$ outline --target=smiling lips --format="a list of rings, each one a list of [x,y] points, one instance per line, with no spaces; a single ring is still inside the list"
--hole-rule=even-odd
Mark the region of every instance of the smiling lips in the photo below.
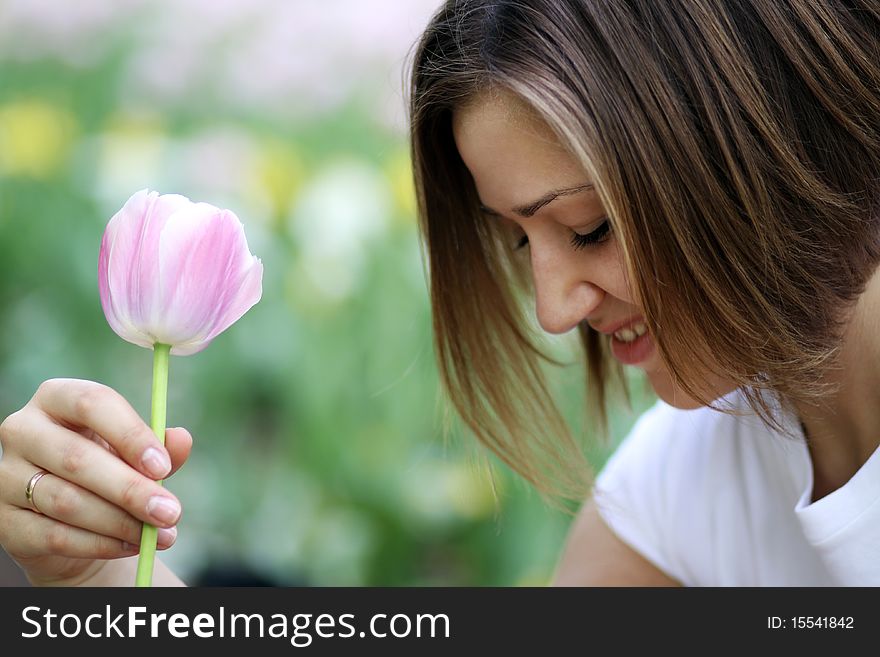
[[[647,327],[645,323],[640,321],[628,327],[620,329],[614,332],[613,333],[614,338],[622,342],[627,343],[633,342],[638,337],[640,337],[647,332]]]
[[[615,358],[623,364],[634,365],[647,359],[653,351],[654,344],[643,317],[633,317],[618,323],[610,325],[603,329],[592,328],[610,337],[611,351]]]

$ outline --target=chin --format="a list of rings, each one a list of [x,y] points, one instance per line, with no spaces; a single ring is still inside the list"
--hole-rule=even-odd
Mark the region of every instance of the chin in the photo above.
[[[706,406],[693,398],[673,383],[672,378],[665,370],[645,372],[656,395],[665,403],[680,410],[692,410]],[[710,384],[712,402],[735,390],[736,386],[729,382],[718,380]]]

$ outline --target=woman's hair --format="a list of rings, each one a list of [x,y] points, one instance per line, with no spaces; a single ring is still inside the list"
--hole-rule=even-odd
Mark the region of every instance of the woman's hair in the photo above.
[[[410,109],[412,154],[422,233],[428,260],[436,351],[443,383],[456,410],[478,439],[542,491],[576,499],[588,489],[590,472],[550,394],[540,364],[545,359],[521,305],[530,292],[530,275],[491,222],[483,218],[473,180],[457,152],[452,131],[452,113],[488,90],[512,92],[545,121],[588,174],[612,224],[635,298],[675,384],[704,406],[713,403],[699,383],[711,371],[742,387],[751,408],[769,425],[781,427],[764,392],[771,391],[788,404],[798,401],[817,403],[832,390],[822,376],[836,364],[847,315],[880,262],[880,4],[872,0],[449,0],[435,15],[418,44],[413,64]],[[606,426],[607,383],[620,373],[601,336],[583,322],[578,327],[586,353],[589,402],[601,430]]]

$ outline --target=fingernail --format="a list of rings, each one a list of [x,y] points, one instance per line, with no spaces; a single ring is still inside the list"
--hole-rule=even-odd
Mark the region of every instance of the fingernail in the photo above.
[[[127,552],[135,552],[139,551],[139,547],[133,544],[127,543],[128,542],[123,542],[122,549]]]
[[[171,464],[167,455],[163,452],[154,447],[149,447],[144,452],[142,458],[142,462],[147,471],[155,477],[160,478],[168,474],[171,468]]]
[[[164,496],[154,496],[149,499],[147,506],[147,513],[160,522],[166,524],[174,524],[178,519],[181,512],[180,505],[172,499]]]
[[[160,545],[169,546],[175,542],[178,532],[176,527],[169,528],[158,528],[157,540]]]

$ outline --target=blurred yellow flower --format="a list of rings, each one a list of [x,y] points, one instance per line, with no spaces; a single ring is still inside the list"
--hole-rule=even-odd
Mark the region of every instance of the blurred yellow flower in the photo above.
[[[0,175],[45,178],[52,176],[66,160],[76,131],[76,121],[71,113],[40,99],[22,99],[0,106]]]
[[[299,155],[292,145],[275,140],[265,142],[260,153],[256,170],[254,174],[255,191],[269,202],[273,220],[278,221],[285,218],[296,197],[304,178],[304,166]]]

